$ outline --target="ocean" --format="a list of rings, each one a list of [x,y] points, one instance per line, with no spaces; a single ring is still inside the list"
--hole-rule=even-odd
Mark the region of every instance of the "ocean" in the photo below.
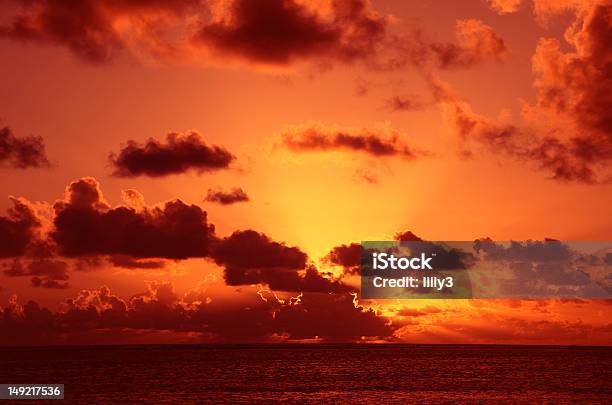
[[[525,402],[536,403],[612,403],[612,348],[600,347],[455,345],[365,345],[331,344],[327,345],[161,345],[29,348],[0,348],[0,383],[50,383],[65,384],[65,400],[81,403],[124,403],[144,401],[151,403],[267,403],[271,402],[362,403],[479,403],[484,402],[507,403]]]

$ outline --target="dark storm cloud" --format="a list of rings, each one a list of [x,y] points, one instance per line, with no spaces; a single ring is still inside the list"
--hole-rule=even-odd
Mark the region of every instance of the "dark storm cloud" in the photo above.
[[[46,155],[44,143],[42,137],[36,136],[20,137],[16,137],[9,127],[0,128],[0,165],[2,166],[21,169],[43,167],[49,167],[50,163]]]
[[[237,231],[231,235],[218,241],[212,253],[213,260],[225,269],[224,274],[226,284],[233,285],[267,284],[272,290],[289,291],[320,292],[347,291],[349,287],[324,277],[313,267],[308,265],[308,256],[297,247],[290,247],[272,240],[267,235],[251,230]]]
[[[72,257],[92,255],[125,255],[137,258],[155,257],[173,259],[184,259],[192,257],[205,257],[209,254],[210,245],[214,237],[214,226],[207,224],[207,213],[195,205],[190,205],[178,200],[170,201],[159,207],[145,207],[141,212],[133,208],[122,206],[111,208],[105,203],[97,181],[92,178],[84,178],[70,184],[67,190],[65,199],[54,204],[54,228],[49,235],[57,245],[60,254]]]
[[[424,154],[412,148],[405,144],[400,134],[394,133],[388,135],[377,131],[329,128],[310,124],[305,126],[295,127],[284,130],[281,134],[281,144],[292,152],[307,152],[340,150],[358,152],[377,157],[400,157],[406,159],[414,159]]]
[[[229,191],[215,190],[209,189],[206,196],[205,201],[217,203],[223,205],[228,205],[240,202],[246,202],[250,200],[246,192],[240,188],[235,188]]]
[[[264,0],[256,2],[245,0],[232,0],[224,15],[217,20],[204,25],[194,37],[194,41],[211,47],[221,53],[241,57],[250,61],[277,64],[286,64],[296,59],[312,57],[325,57],[344,60],[362,59],[374,53],[377,45],[385,37],[386,21],[371,9],[365,0],[332,0],[326,13],[311,7],[306,3],[293,0]]]
[[[222,147],[206,144],[202,136],[196,132],[170,133],[166,136],[166,144],[151,138],[142,145],[134,141],[129,141],[125,147],[117,154],[110,154],[110,161],[114,168],[114,175],[120,177],[134,177],[143,175],[153,177],[158,177],[183,173],[192,170],[199,172],[215,171],[228,168],[235,158],[232,154]]]

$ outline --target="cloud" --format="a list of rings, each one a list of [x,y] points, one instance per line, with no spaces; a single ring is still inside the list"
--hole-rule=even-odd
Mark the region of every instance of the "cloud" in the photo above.
[[[476,259],[473,254],[457,248],[446,246],[445,244],[426,241],[417,236],[410,231],[396,233],[394,238],[398,241],[400,246],[409,248],[412,251],[425,254],[428,256],[434,256],[432,262],[432,266],[436,269],[463,270],[472,267],[476,261]]]
[[[207,213],[197,206],[187,204],[179,200],[174,200],[157,207],[147,207],[140,211],[130,207],[122,206],[112,208],[106,203],[96,180],[90,177],[86,177],[71,183],[67,188],[65,198],[54,204],[54,228],[49,235],[57,245],[60,254],[71,257],[94,255],[126,255],[135,258],[154,258],[183,259],[193,257],[207,257],[214,237],[214,226],[207,223]]]
[[[177,296],[171,283],[154,281],[147,284],[147,291],[127,299],[116,296],[107,287],[91,290],[81,290],[75,297],[65,300],[56,312],[52,312],[31,301],[23,305],[19,304],[15,296],[11,297],[8,305],[0,313],[0,326],[3,332],[0,338],[0,344],[53,344],[71,342],[91,344],[99,343],[103,332],[113,331],[115,341],[120,341],[130,330],[145,333],[156,330],[179,332],[192,332],[200,335],[200,341],[226,342],[244,342],[287,341],[317,338],[324,341],[359,341],[362,337],[379,338],[389,338],[395,329],[386,318],[379,316],[373,311],[355,304],[353,296],[347,293],[327,294],[306,293],[291,301],[266,300],[257,299],[246,304],[234,303],[220,300],[188,302]],[[84,332],[88,332],[84,341],[80,339]],[[193,295],[188,292],[185,297]]]
[[[556,39],[541,37],[532,60],[533,69],[536,76],[534,84],[538,97],[534,105],[525,104],[522,114],[523,121],[521,125],[510,124],[501,119],[491,119],[473,112],[469,104],[454,94],[446,85],[435,78],[431,80],[435,96],[441,107],[446,121],[460,139],[466,153],[471,154],[470,142],[476,143],[495,153],[500,153],[520,161],[533,162],[538,168],[550,172],[552,179],[563,182],[604,183],[612,181],[612,175],[609,168],[612,157],[612,96],[612,81],[609,74],[612,52],[609,39],[612,32],[612,5],[608,2],[591,2],[587,3],[567,2],[554,5],[541,1],[536,4],[535,12],[540,17],[565,10],[574,10],[576,19],[567,31],[565,37],[572,50],[564,51],[562,44]]]
[[[476,19],[457,20],[456,31],[457,43],[433,43],[429,46],[436,61],[437,66],[442,69],[465,68],[471,67],[488,59],[492,59],[502,61],[506,58],[509,52],[503,39],[494,32],[493,28]]]
[[[6,6],[10,22],[0,27],[0,36],[17,41],[59,45],[67,48],[82,60],[93,63],[109,62],[122,50],[131,49],[136,53],[145,51],[155,54],[171,52],[178,45],[172,38],[187,35],[185,21],[202,15],[206,8],[202,2],[194,0],[179,0],[168,2],[156,0],[135,0],[113,1],[82,0],[74,3],[62,1],[33,0],[20,3],[20,9],[14,13]]]
[[[207,213],[200,207],[176,199],[157,206],[147,206],[142,195],[135,190],[124,191],[123,195],[127,205],[112,207],[105,199],[98,182],[93,177],[85,177],[68,184],[64,197],[53,204],[48,230],[42,233],[40,220],[31,204],[21,199],[14,199],[15,207],[9,210],[9,217],[0,217],[0,257],[17,259],[5,273],[11,276],[31,276],[33,285],[61,289],[67,285],[55,283],[68,280],[67,264],[62,259],[70,260],[77,270],[100,268],[103,258],[113,266],[131,269],[163,269],[169,260],[200,258],[212,260],[223,268],[227,285],[266,285],[272,290],[303,292],[340,292],[353,291],[349,287],[317,271],[303,251],[272,240],[266,235],[253,230],[237,231],[223,238],[216,235],[214,225],[209,223]]]
[[[13,168],[24,169],[32,167],[34,168],[49,167],[50,163],[46,155],[44,143],[42,137],[36,136],[31,136],[19,138],[15,136],[9,127],[0,128],[0,165]]]
[[[324,257],[324,261],[334,265],[340,266],[344,268],[344,274],[359,274],[360,270],[361,262],[362,247],[360,243],[352,243],[348,244],[343,244],[335,247]]]
[[[487,260],[523,260],[539,262],[562,261],[566,261],[572,258],[575,252],[570,249],[569,246],[559,241],[548,239],[544,241],[527,241],[523,242],[511,241],[509,246],[505,247],[488,238],[474,240],[474,249],[478,252],[483,251]]]
[[[40,287],[56,289],[61,289],[69,287],[67,281],[69,277],[68,273],[69,265],[64,261],[51,258],[38,258],[29,260],[25,259],[21,260],[17,259],[5,266],[4,275],[11,277],[31,276],[31,285],[34,287]]]
[[[506,60],[510,52],[503,38],[498,35],[491,26],[484,24],[481,20],[472,19],[456,20],[455,41],[449,42],[443,42],[430,38],[421,28],[413,28],[410,35],[402,34],[396,35],[389,45],[385,56],[389,59],[381,65],[387,69],[395,69],[412,66],[427,74],[431,74],[436,69],[446,70],[465,69],[478,65],[490,60],[495,60],[499,62]]]
[[[166,2],[155,0],[100,1],[84,0],[75,5],[59,1],[32,0],[21,4],[17,11],[7,6],[8,23],[0,26],[0,37],[22,42],[60,45],[68,49],[82,60],[92,63],[108,63],[125,51],[137,56],[151,57],[155,59],[192,57],[204,50],[203,56],[212,53],[237,57],[250,62],[278,65],[285,65],[299,59],[307,59],[352,61],[365,58],[373,53],[386,34],[387,21],[372,9],[366,0],[335,0],[329,3],[313,4],[292,0],[265,0],[254,3],[247,0],[231,0],[227,2],[207,2],[199,0],[181,0]]]
[[[365,129],[359,130],[348,128],[327,127],[320,124],[310,123],[299,126],[288,127],[281,132],[281,144],[292,152],[310,152],[342,150],[340,151],[358,152],[379,158],[386,157],[398,157],[410,160],[422,156],[426,153],[410,147],[404,141],[405,136],[392,129],[374,131]]]
[[[508,14],[516,12],[519,8],[522,0],[488,0],[489,5],[491,9],[492,9],[501,15]]]
[[[38,231],[42,224],[33,207],[29,202],[24,199],[11,197],[13,203],[13,207],[8,209],[8,216],[0,216],[0,258],[5,257],[12,257],[24,255],[29,247],[37,240]]]
[[[265,0],[255,3],[248,0],[232,0],[228,6],[211,21],[202,26],[194,37],[194,42],[211,48],[219,53],[239,57],[254,62],[283,65],[298,59],[315,58],[337,59],[347,61],[365,58],[374,53],[379,42],[384,38],[386,29],[386,20],[370,8],[368,1],[361,0],[334,0],[319,9],[304,2],[292,0]]]
[[[264,284],[268,285],[270,289],[279,291],[320,292],[347,291],[349,287],[324,277],[312,266],[308,266],[308,256],[297,247],[289,247],[284,244],[273,241],[266,235],[252,230],[245,231],[237,231],[228,237],[221,239],[215,246],[212,257],[217,264],[224,267],[224,276],[227,285],[241,285]]]
[[[593,183],[597,181],[597,168],[601,163],[595,156],[605,151],[606,145],[598,152],[591,149],[596,146],[589,141],[576,138],[564,140],[555,134],[551,135],[549,131],[543,132],[528,125],[522,126],[513,124],[500,119],[492,119],[473,112],[470,105],[445,89],[443,84],[439,83],[434,85],[438,100],[445,122],[460,142],[461,153],[465,156],[474,156],[476,147],[484,147],[485,151],[503,155],[518,161],[531,162],[539,169],[551,173],[551,179],[562,182],[574,181],[576,182]]]
[[[246,202],[250,200],[248,196],[245,191],[240,188],[235,188],[230,191],[215,190],[209,189],[206,196],[205,201],[217,203],[223,205],[229,205],[240,202]]]
[[[533,68],[536,75],[534,86],[538,94],[536,104],[527,109],[527,115],[536,122],[544,115],[552,124],[548,129],[550,135],[541,146],[535,157],[539,158],[556,171],[557,176],[563,179],[589,182],[612,180],[609,169],[612,156],[612,79],[609,75],[612,57],[612,46],[609,39],[612,34],[612,3],[605,1],[596,1],[576,8],[576,19],[566,32],[565,38],[574,49],[569,51],[563,51],[560,41],[550,38],[542,38],[537,46],[533,61]],[[578,169],[564,171],[563,168],[570,166]]]
[[[208,146],[201,135],[194,131],[184,133],[169,133],[166,137],[166,144],[151,138],[143,145],[131,140],[118,154],[110,154],[110,161],[114,168],[113,176],[121,177],[134,177],[143,175],[153,177],[160,177],[174,174],[178,174],[193,170],[200,173],[225,169],[235,160],[234,156],[224,148],[217,146]]]

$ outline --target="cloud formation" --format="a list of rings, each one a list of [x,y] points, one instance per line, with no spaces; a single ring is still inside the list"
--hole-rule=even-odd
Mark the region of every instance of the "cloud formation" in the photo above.
[[[359,274],[360,270],[361,260],[362,248],[360,243],[351,243],[349,244],[344,244],[334,247],[324,258],[325,261],[331,264],[343,267],[344,274]]]
[[[9,208],[7,217],[0,216],[0,258],[13,257],[24,255],[29,247],[36,241],[39,230],[42,224],[33,207],[26,199],[10,197],[13,203],[13,207]]]
[[[194,170],[199,173],[225,169],[235,160],[234,156],[224,148],[214,145],[210,146],[206,144],[202,136],[194,130],[186,133],[169,133],[166,137],[166,144],[151,138],[144,144],[140,144],[135,141],[129,141],[125,147],[121,149],[119,153],[110,155],[110,161],[114,168],[113,175],[120,177],[134,177],[143,175],[153,177],[160,177],[175,174],[185,173],[190,170]]]
[[[206,8],[202,2],[195,0],[179,0],[167,2],[156,0],[135,0],[113,1],[82,0],[77,2],[34,0],[20,3],[20,9],[10,14],[10,22],[0,27],[0,36],[17,41],[59,45],[67,48],[74,54],[83,60],[94,63],[103,63],[112,60],[120,51],[134,47],[155,54],[171,52],[177,44],[172,39],[171,30],[175,30],[174,35],[185,30],[184,23],[185,19],[203,15]]]
[[[246,202],[250,200],[246,192],[240,188],[235,188],[229,191],[215,190],[209,189],[206,196],[205,201],[217,203],[223,205],[230,205],[236,203],[242,202]]]
[[[9,127],[0,128],[0,165],[7,167],[20,169],[44,167],[50,166],[50,163],[46,155],[44,142],[41,136],[16,137]]]
[[[373,310],[356,305],[351,294],[319,294],[305,293],[290,301],[281,301],[274,299],[253,301],[246,305],[236,305],[221,301],[191,300],[199,295],[199,291],[189,292],[182,298],[176,295],[170,282],[148,282],[148,290],[127,300],[114,295],[107,287],[91,290],[82,290],[75,297],[67,299],[56,312],[52,312],[31,301],[21,306],[13,295],[6,307],[0,310],[0,326],[3,332],[0,338],[0,344],[52,344],[69,340],[92,344],[98,343],[103,331],[113,330],[115,339],[119,340],[130,330],[145,333],[156,330],[198,333],[202,342],[247,342],[286,341],[317,338],[321,341],[358,341],[364,337],[383,338],[391,336],[395,328],[389,324],[389,320],[376,314]],[[86,331],[87,341],[77,340]]]
[[[541,38],[532,61],[534,71],[536,75],[534,86],[537,92],[537,102],[532,105],[525,105],[522,115],[524,124],[514,125],[499,119],[491,119],[473,112],[468,103],[452,93],[448,86],[435,78],[431,80],[435,98],[441,107],[445,120],[461,141],[465,154],[473,153],[468,143],[476,143],[495,153],[500,153],[518,160],[533,162],[537,167],[550,173],[552,179],[564,182],[605,183],[612,181],[612,175],[609,167],[612,160],[612,96],[612,80],[609,76],[612,52],[609,39],[612,32],[611,3],[602,2],[551,4],[540,2],[536,3],[536,13],[541,16],[574,9],[576,19],[566,32],[566,39],[573,49],[565,52],[557,39]]]
[[[227,2],[209,2],[198,0],[181,0],[166,2],[155,0],[102,1],[84,0],[75,5],[59,1],[35,0],[21,3],[18,10],[8,9],[10,17],[5,25],[0,26],[0,36],[16,41],[58,45],[65,47],[81,59],[93,63],[107,63],[124,51],[157,59],[170,56],[183,57],[202,51],[241,58],[249,62],[284,65],[299,59],[320,59],[351,61],[364,58],[374,52],[378,44],[386,34],[387,20],[373,10],[366,0],[336,0],[323,4],[311,4],[294,0],[266,0],[255,3],[247,0],[231,0]]]
[[[346,60],[363,59],[374,52],[379,42],[384,38],[386,27],[386,20],[370,8],[368,1],[361,0],[334,0],[321,7],[294,0],[265,0],[255,3],[248,0],[232,0],[229,5],[211,21],[200,28],[194,39],[195,43],[203,44],[222,54],[237,56],[255,62],[278,64],[286,64],[296,59],[304,59],[310,57]]]
[[[280,134],[282,146],[293,152],[305,152],[332,151],[336,150],[362,153],[376,157],[398,157],[411,160],[426,154],[407,145],[403,139],[406,136],[394,130],[359,130],[348,128],[327,127],[319,124],[310,123],[305,125],[285,128]]]
[[[137,258],[154,258],[183,259],[193,257],[205,257],[209,254],[210,246],[214,239],[214,226],[207,223],[207,213],[197,206],[187,204],[179,200],[170,201],[158,207],[146,207],[139,211],[134,208],[123,206],[112,208],[106,202],[96,180],[90,177],[86,177],[71,183],[67,188],[65,198],[54,204],[54,228],[50,234],[52,240],[57,244],[60,254],[71,257],[94,255],[125,255]]]
[[[431,43],[430,49],[434,57],[437,66],[442,69],[467,68],[483,62],[488,59],[502,61],[508,56],[509,52],[504,40],[496,34],[493,28],[476,19],[457,20],[456,33],[457,43]]]
[[[337,282],[324,277],[312,266],[308,265],[308,256],[297,247],[290,247],[270,239],[267,235],[251,230],[237,231],[231,235],[218,241],[212,254],[213,260],[219,265],[224,267],[224,276],[227,285],[242,285],[265,284],[275,291],[315,292],[327,292],[348,291],[348,287]]]
[[[69,265],[64,261],[51,258],[35,258],[29,259],[15,260],[11,263],[5,266],[4,274],[10,277],[18,277],[27,276],[31,277],[31,285],[34,287],[39,287],[55,289],[63,289],[68,287],[67,281],[69,277],[68,273]]]

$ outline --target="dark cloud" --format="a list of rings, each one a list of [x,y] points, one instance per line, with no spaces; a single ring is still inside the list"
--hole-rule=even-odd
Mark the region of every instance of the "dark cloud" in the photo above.
[[[65,199],[55,203],[54,229],[50,233],[52,240],[57,244],[60,254],[71,257],[93,255],[125,255],[137,258],[156,258],[183,259],[193,257],[207,257],[214,236],[214,226],[207,224],[207,213],[195,205],[189,205],[179,200],[170,201],[159,207],[146,207],[139,211],[133,208],[122,206],[111,209],[104,200],[97,181],[92,178],[84,178],[70,184],[67,189]]]
[[[44,143],[42,137],[36,136],[21,137],[21,138],[15,136],[9,127],[0,128],[0,165],[13,168],[24,169],[32,167],[49,167],[50,163],[46,155]]]
[[[32,205],[23,199],[11,198],[13,203],[13,207],[9,209],[6,217],[0,215],[0,258],[5,257],[12,257],[24,255],[29,247],[37,240],[37,236],[41,223]]]
[[[151,138],[144,144],[140,144],[134,141],[129,141],[125,147],[117,154],[110,154],[110,160],[115,170],[113,175],[121,177],[134,177],[144,175],[152,177],[158,177],[183,173],[192,170],[199,172],[215,171],[228,168],[235,158],[232,154],[225,149],[214,145],[210,146],[206,144],[203,138],[199,133],[193,131],[185,133],[169,133],[166,137],[166,144]]]
[[[360,340],[364,337],[377,338],[389,338],[395,329],[386,318],[356,304],[352,295],[344,293],[328,294],[306,293],[286,302],[258,299],[247,304],[230,303],[214,299],[210,302],[187,302],[176,295],[171,284],[164,282],[149,282],[147,291],[127,299],[116,297],[106,286],[96,290],[82,290],[73,298],[67,299],[56,312],[52,312],[31,301],[21,306],[13,295],[7,307],[0,311],[0,327],[4,331],[0,336],[0,344],[54,344],[74,340],[83,332],[90,331],[88,340],[79,343],[98,344],[96,332],[112,330],[117,341],[130,330],[145,332],[155,330],[199,333],[202,341],[227,342],[262,342],[281,339],[286,341],[317,338],[326,341],[341,341],[346,342]]]
[[[228,205],[240,202],[246,202],[250,200],[246,192],[240,188],[235,188],[229,191],[215,190],[209,189],[206,196],[205,201],[217,203],[223,205]]]
[[[361,262],[362,246],[358,243],[352,243],[348,244],[343,244],[333,248],[324,259],[325,261],[334,265],[343,266],[345,274],[359,274]]]
[[[5,265],[4,274],[10,277],[20,277],[27,276],[31,277],[31,285],[34,287],[41,287],[58,289],[67,288],[69,283],[65,282],[69,279],[68,271],[70,266],[65,261],[48,258],[39,258],[37,259],[17,259],[12,262]]]
[[[233,232],[229,237],[221,239],[214,248],[212,255],[214,261],[225,268],[224,273],[226,284],[233,285],[267,284],[271,290],[308,292],[317,291],[327,292],[336,291],[347,291],[349,287],[324,277],[312,266],[308,266],[308,256],[297,247],[289,247],[284,244],[273,241],[266,235],[250,230]]]
[[[154,0],[82,0],[73,2],[60,0],[33,0],[20,2],[20,9],[10,15],[6,5],[7,13],[10,17],[10,23],[0,26],[0,36],[22,42],[48,43],[63,46],[85,61],[96,63],[108,62],[115,57],[118,52],[129,47],[130,37],[133,42],[136,38],[141,47],[153,52],[166,51],[173,46],[170,41],[171,27],[177,29],[187,16],[200,15],[205,8],[199,0],[176,0],[172,1]],[[125,35],[125,29],[129,29],[130,35]],[[120,20],[122,29],[118,26]]]
[[[83,60],[94,63],[110,62],[121,52],[127,50],[136,55],[143,54],[155,57],[190,57],[201,49],[238,57],[253,62],[281,65],[300,59],[310,58],[349,61],[365,58],[374,53],[385,36],[387,21],[373,10],[365,0],[334,0],[328,4],[315,5],[293,0],[263,0],[255,3],[247,0],[233,0],[223,5],[197,0],[162,1],[158,0],[107,0],[103,1],[85,0],[73,3],[59,0],[34,0],[20,3],[18,10],[5,5],[8,17],[6,25],[0,25],[0,37],[28,43],[54,44],[65,47]]]
[[[330,2],[328,10],[320,10],[303,2],[292,0],[265,0],[254,2],[247,0],[233,0],[222,15],[202,27],[194,38],[195,43],[203,44],[221,53],[240,57],[255,62],[278,64],[286,64],[296,59],[303,59],[311,57],[349,60],[362,59],[374,53],[378,45],[385,37],[386,21],[371,9],[365,0],[334,0]]]
[[[280,134],[282,145],[294,152],[307,152],[340,150],[360,152],[377,157],[400,157],[406,159],[414,159],[424,154],[406,145],[402,139],[404,135],[394,132],[386,135],[383,130],[378,132],[365,130],[359,131],[349,129],[327,128],[313,124],[309,124],[304,126],[288,128]]]

